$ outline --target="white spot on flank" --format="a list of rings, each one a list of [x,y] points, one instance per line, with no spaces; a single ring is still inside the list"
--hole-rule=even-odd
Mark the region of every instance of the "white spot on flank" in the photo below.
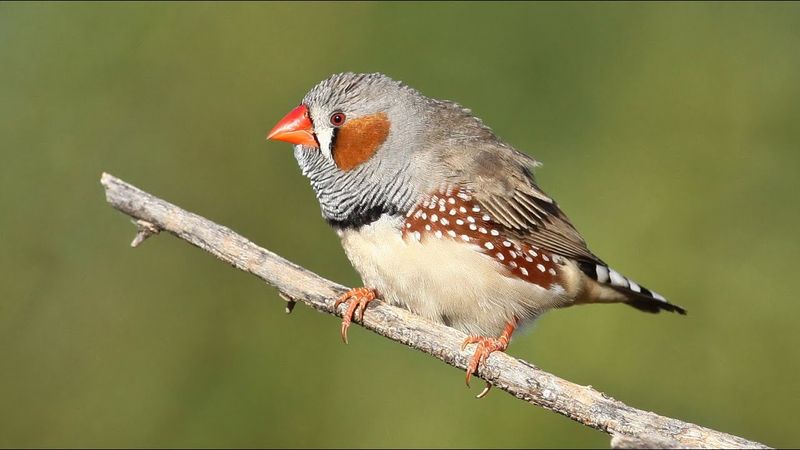
[[[464,200],[470,200],[470,196],[466,194],[460,192],[456,195],[460,198]]]
[[[450,210],[449,213],[452,216],[456,215],[456,209],[454,208]]]
[[[432,214],[430,217],[431,222],[435,222],[438,221],[438,216],[436,214]]]
[[[556,271],[552,268],[550,268],[549,270],[548,268],[548,273],[549,273],[554,276],[556,275]]]
[[[545,267],[541,264],[537,264],[537,270],[538,268],[541,272],[545,272]]]
[[[414,234],[414,238],[418,241],[420,241],[421,237],[421,235],[419,231],[415,231]]]
[[[542,254],[542,258],[545,262],[549,262],[549,259],[547,255],[546,254]]]
[[[517,266],[518,266],[516,262],[512,261],[508,264],[513,268],[517,268]]]
[[[448,199],[448,203],[452,205],[453,204],[455,204],[455,199],[451,197],[449,198]]]
[[[496,255],[499,260],[504,260],[504,257],[502,253],[498,252],[497,251]]]
[[[440,223],[443,225],[448,225],[449,223],[449,221],[445,218],[444,217],[440,219]]]
[[[472,209],[473,212],[480,212],[480,207],[478,206],[474,206]]]
[[[494,246],[491,242],[487,242],[484,244],[485,248],[486,248],[490,250],[494,248]]]
[[[456,233],[452,230],[448,230],[447,232],[450,237],[456,237]]]
[[[528,252],[532,257],[536,257],[537,255],[537,253],[533,250],[529,250]]]
[[[469,226],[470,230],[474,230],[473,231],[477,230],[477,226],[474,224],[470,224]]]
[[[475,223],[475,219],[472,216],[468,216],[467,219],[467,221],[471,223]]]
[[[459,212],[462,213],[462,214],[467,212],[465,207],[461,206],[460,208],[459,206]]]
[[[526,255],[525,260],[528,262],[533,262],[533,259],[531,257],[527,256]]]
[[[427,219],[427,214],[424,212],[422,212],[421,217],[423,220],[426,219]]]
[[[513,251],[509,251],[509,254],[511,258],[516,258],[517,256],[517,254]]]
[[[485,234],[487,233],[487,230],[485,228],[481,227],[478,230],[480,233]]]
[[[521,273],[525,276],[528,276],[528,272],[526,268],[522,267],[524,268],[520,268]]]
[[[419,218],[422,213],[422,211],[421,210],[417,210],[415,214],[414,215],[415,218]]]
[[[489,231],[492,236],[498,236],[499,234],[499,232],[497,230],[493,229]]]
[[[442,236],[442,232],[440,230],[436,230],[435,233],[434,232],[436,238],[441,238]]]
[[[428,224],[425,225],[425,230],[427,231],[431,231],[431,226]]]
[[[462,235],[461,237],[463,241],[468,242],[469,242],[470,239],[469,236],[465,235]]]
[[[506,240],[507,241],[503,241],[503,245],[510,248],[512,246],[511,242],[510,242]]]
[[[464,221],[460,219],[457,219],[456,222],[457,225],[464,225]]]
[[[482,216],[482,220],[486,221],[490,221],[491,219],[491,217],[487,214],[485,214]]]
[[[440,212],[444,212],[446,211],[446,207],[443,205],[441,205],[439,209]]]
[[[405,224],[406,228],[411,228],[411,223],[408,222]]]

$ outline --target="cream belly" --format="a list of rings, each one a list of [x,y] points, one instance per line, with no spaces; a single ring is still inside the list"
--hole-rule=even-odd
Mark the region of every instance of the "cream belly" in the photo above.
[[[366,286],[376,289],[380,298],[434,321],[441,322],[470,334],[489,336],[499,335],[506,323],[516,317],[525,322],[551,308],[571,304],[571,296],[566,294],[563,288],[557,285],[548,290],[537,285],[510,276],[503,266],[481,252],[478,246],[444,237],[423,236],[421,242],[410,236],[403,238],[401,231],[403,218],[383,216],[378,220],[357,230],[344,230],[339,232],[344,250]]]

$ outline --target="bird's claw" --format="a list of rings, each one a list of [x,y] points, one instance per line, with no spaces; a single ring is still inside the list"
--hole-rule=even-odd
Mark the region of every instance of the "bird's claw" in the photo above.
[[[462,352],[469,344],[477,344],[475,351],[470,359],[467,367],[466,380],[466,384],[469,388],[471,377],[477,370],[480,365],[485,363],[491,353],[498,351],[505,351],[508,345],[508,339],[503,336],[496,338],[480,336],[469,336],[463,342],[461,348]],[[483,397],[490,390],[488,385],[478,397],[479,398]]]
[[[374,289],[362,287],[350,290],[338,297],[334,304],[334,309],[338,308],[340,304],[349,301],[348,306],[343,316],[341,328],[341,337],[344,342],[348,344],[347,331],[354,317],[358,316],[358,320],[362,321],[367,305],[376,298],[376,293]]]

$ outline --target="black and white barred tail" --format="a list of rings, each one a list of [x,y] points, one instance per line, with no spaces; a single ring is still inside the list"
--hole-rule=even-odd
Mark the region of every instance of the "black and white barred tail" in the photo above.
[[[676,312],[682,315],[686,315],[686,310],[679,306],[672,304],[663,296],[640,285],[607,266],[591,262],[579,261],[578,265],[582,272],[590,278],[600,284],[604,286],[610,287],[619,292],[625,294],[626,299],[625,303],[642,311],[653,313],[657,313],[663,310],[672,312]]]

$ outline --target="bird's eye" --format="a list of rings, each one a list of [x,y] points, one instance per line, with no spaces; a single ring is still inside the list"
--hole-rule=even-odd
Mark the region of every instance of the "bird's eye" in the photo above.
[[[337,113],[333,113],[330,117],[330,122],[333,126],[338,127],[342,125],[345,121],[346,117],[344,113],[340,112],[335,112]]]

